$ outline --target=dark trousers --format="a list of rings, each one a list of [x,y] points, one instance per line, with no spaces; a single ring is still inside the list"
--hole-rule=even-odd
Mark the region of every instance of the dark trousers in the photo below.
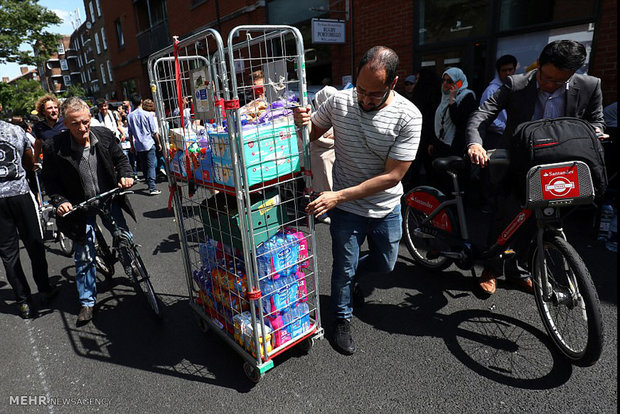
[[[30,258],[32,267],[32,273],[39,292],[45,292],[50,290],[47,264],[39,219],[32,195],[29,193],[12,197],[0,198],[0,253],[4,266],[7,279],[12,287],[18,304],[30,300],[31,291],[22,268],[19,251],[19,239],[21,238]]]

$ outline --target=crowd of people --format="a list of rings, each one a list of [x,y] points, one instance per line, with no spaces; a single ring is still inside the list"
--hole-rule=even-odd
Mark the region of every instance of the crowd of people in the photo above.
[[[365,274],[390,272],[396,264],[402,231],[401,196],[414,185],[431,182],[439,188],[446,188],[441,176],[433,171],[432,160],[441,157],[466,154],[477,169],[483,208],[489,211],[489,237],[495,237],[512,209],[518,207],[513,184],[506,178],[493,185],[485,171],[488,149],[508,149],[516,126],[527,121],[565,116],[583,118],[601,133],[605,129],[600,79],[576,73],[586,60],[586,48],[576,41],[562,40],[549,43],[541,52],[535,68],[515,76],[518,63],[514,55],[501,56],[496,63],[496,74],[480,98],[470,89],[466,74],[458,67],[447,68],[440,76],[428,67],[404,78],[404,94],[397,93],[399,57],[392,49],[380,45],[370,49],[360,58],[355,87],[339,91],[329,85],[315,95],[315,109],[297,107],[293,114],[297,128],[309,128],[315,197],[308,205],[306,211],[329,224],[332,243],[331,305],[334,318],[333,340],[337,350],[348,355],[356,351],[350,328],[353,308],[364,301],[358,281]],[[0,122],[0,141],[3,151],[0,190],[0,253],[22,317],[31,317],[31,294],[19,260],[18,238],[22,239],[32,262],[34,279],[45,300],[51,300],[58,291],[49,282],[45,253],[38,223],[36,204],[26,177],[43,160],[42,175],[47,194],[58,211],[58,228],[75,241],[76,284],[81,307],[77,319],[78,325],[91,320],[96,299],[93,215],[87,212],[63,217],[75,204],[114,187],[130,188],[137,178],[137,164],[141,167],[150,195],[161,194],[155,185],[157,171],[163,169],[162,142],[154,116],[154,102],[136,96],[114,111],[105,100],[98,101],[95,117],[83,99],[69,98],[61,106],[54,95],[44,95],[35,106],[41,119],[37,124]],[[497,277],[504,274],[531,291],[531,278],[520,261],[525,250],[516,245],[517,259],[502,269],[489,261],[480,279],[480,288],[489,295],[495,293]],[[128,201],[121,197],[111,209],[121,227],[128,228],[122,210],[134,216]],[[370,253],[360,257],[360,248],[367,240]],[[262,78],[257,73],[255,87],[262,88]],[[522,232],[521,241],[531,238],[531,233]],[[184,112],[181,118],[186,123],[192,115]]]

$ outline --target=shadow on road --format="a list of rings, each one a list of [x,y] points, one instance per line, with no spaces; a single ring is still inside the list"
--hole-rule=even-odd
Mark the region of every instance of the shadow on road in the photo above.
[[[570,379],[573,366],[557,352],[546,333],[527,323],[503,314],[484,309],[463,310],[448,314],[441,312],[451,300],[469,297],[472,293],[473,279],[455,271],[436,274],[406,264],[400,261],[394,272],[384,277],[368,278],[361,280],[363,289],[368,292],[374,289],[389,289],[396,286],[409,292],[401,303],[395,304],[367,300],[364,306],[354,312],[359,319],[377,329],[394,334],[437,337],[443,339],[450,352],[469,369],[489,379],[506,385],[527,389],[552,389],[560,386]],[[499,289],[512,288],[500,279]]]

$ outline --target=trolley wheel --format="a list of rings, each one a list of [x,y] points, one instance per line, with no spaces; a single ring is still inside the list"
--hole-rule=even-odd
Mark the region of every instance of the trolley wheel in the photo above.
[[[243,365],[243,369],[245,374],[253,383],[257,383],[261,380],[264,375],[265,374],[261,373],[259,369],[248,362],[244,362]]]
[[[315,341],[314,338],[309,337],[303,340],[299,345],[299,350],[304,354],[308,354],[314,345]]]

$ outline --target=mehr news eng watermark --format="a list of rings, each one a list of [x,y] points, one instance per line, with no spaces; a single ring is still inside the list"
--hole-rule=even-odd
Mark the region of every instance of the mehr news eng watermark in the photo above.
[[[62,397],[49,397],[45,395],[13,395],[9,397],[9,405],[14,406],[111,406],[111,398],[98,398]]]

